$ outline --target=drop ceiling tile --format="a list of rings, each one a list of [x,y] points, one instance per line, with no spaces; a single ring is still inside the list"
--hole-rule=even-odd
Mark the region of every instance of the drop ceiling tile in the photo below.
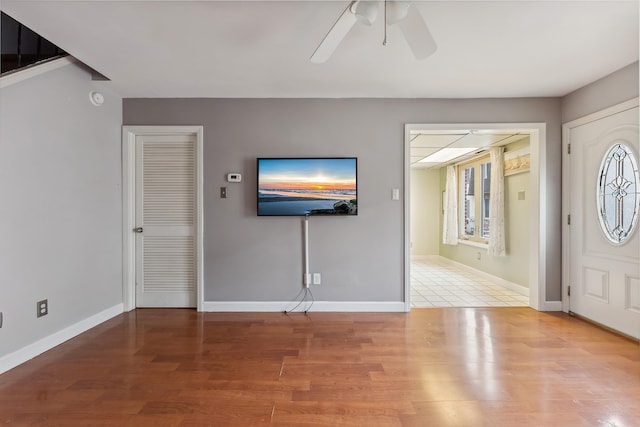
[[[411,165],[412,168],[426,169],[433,168],[437,168],[442,166],[444,164],[440,163],[423,162],[421,163],[416,163]]]
[[[441,149],[439,148],[433,148],[415,147],[411,147],[410,152],[411,157],[418,156],[425,157]]]
[[[487,147],[493,144],[498,141],[503,140],[511,135],[505,134],[470,134],[456,141],[451,147],[476,147],[480,148]]]
[[[411,142],[411,147],[432,148],[438,148],[445,147],[464,136],[459,134],[446,135],[424,134],[420,134],[415,137]]]

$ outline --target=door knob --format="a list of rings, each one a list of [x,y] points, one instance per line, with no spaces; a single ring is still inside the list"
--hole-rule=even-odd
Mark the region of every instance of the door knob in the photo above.
[[[143,232],[143,228],[141,227],[136,227],[138,228],[134,228],[134,232],[138,233],[142,233]]]

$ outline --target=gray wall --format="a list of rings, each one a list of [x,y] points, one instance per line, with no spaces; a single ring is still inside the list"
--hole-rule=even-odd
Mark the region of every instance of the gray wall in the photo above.
[[[565,123],[620,103],[638,96],[639,92],[639,63],[635,62],[609,75],[571,93],[562,98],[562,122]]]
[[[73,64],[0,89],[0,293],[0,309],[4,314],[4,324],[0,331],[0,358],[122,302],[120,148],[122,99],[109,91],[106,83],[92,82],[89,73]],[[98,88],[106,95],[105,104],[98,108],[90,105],[88,92]],[[49,299],[49,315],[36,319],[36,301]]]
[[[311,270],[323,274],[323,286],[314,289],[315,299],[329,301],[403,301],[403,202],[391,200],[391,188],[403,188],[403,143],[405,123],[530,122],[547,123],[547,175],[550,183],[560,183],[561,159],[560,100],[556,98],[540,99],[483,99],[461,100],[433,99],[125,99],[123,103],[123,121],[125,125],[204,125],[204,196],[205,252],[204,281],[206,301],[276,301],[292,299],[300,288],[302,269],[301,220],[294,218],[275,218],[255,217],[255,158],[262,156],[357,156],[359,172],[359,216],[350,218],[311,218]],[[548,189],[548,249],[546,263],[548,300],[559,300],[561,287],[560,240],[560,185]],[[224,183],[226,172],[242,172],[244,177],[242,184]],[[229,198],[219,199],[219,186],[229,187]]]

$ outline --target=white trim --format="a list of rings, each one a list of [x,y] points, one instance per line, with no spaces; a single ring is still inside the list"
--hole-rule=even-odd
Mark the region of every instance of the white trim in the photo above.
[[[209,312],[281,312],[294,307],[298,302],[284,301],[267,301],[263,302],[241,301],[204,301],[202,311]],[[356,301],[350,302],[316,301],[311,308],[309,313],[318,312],[405,312],[405,302],[360,302]],[[302,303],[296,311],[291,313],[296,313],[308,306]]]
[[[416,255],[412,253],[410,256],[411,258],[411,260],[428,260],[436,258],[440,258],[440,256],[438,255]]]
[[[411,210],[410,205],[410,170],[411,166],[410,151],[410,130],[414,128],[406,123],[404,135],[404,154],[403,199],[403,226],[404,230],[403,241],[403,260],[404,264],[403,269],[403,285],[404,311],[409,313],[411,309],[411,302],[410,298],[411,294],[410,266],[411,262],[411,245],[410,222],[410,214]],[[443,203],[442,209],[444,209],[444,200]],[[443,239],[440,235],[439,239]]]
[[[640,103],[640,98],[637,97],[577,119],[567,122],[562,125],[562,148],[563,152],[562,157],[562,220],[563,228],[562,237],[563,241],[562,250],[563,261],[562,270],[562,293],[561,310],[565,312],[570,312],[569,301],[567,295],[570,282],[570,241],[571,237],[570,232],[570,226],[567,222],[568,215],[570,215],[570,156],[568,153],[568,147],[571,142],[570,140],[571,130],[580,126],[638,107]]]
[[[462,245],[465,245],[474,247],[486,250],[488,249],[488,243],[483,243],[470,240],[460,239],[458,239],[458,243]]]
[[[130,311],[135,309],[135,240],[130,231],[135,223],[135,212],[133,208],[135,205],[135,142],[136,132],[123,126],[122,149],[122,226],[122,246],[123,286],[123,299],[124,311]]]
[[[197,287],[197,311],[203,311],[204,293],[204,212],[204,194],[203,189],[204,185],[203,148],[204,143],[203,134],[203,126],[198,126],[196,131],[197,147],[196,172],[197,186],[196,190],[197,202],[197,213],[196,217],[197,235],[196,245],[197,257],[196,273]]]
[[[465,270],[471,273],[515,292],[521,295],[529,297],[530,293],[528,288],[483,271],[474,268],[454,260],[441,256],[437,256],[438,262],[449,264],[459,269]]]
[[[203,202],[203,126],[123,126],[122,143],[122,182],[123,226],[122,230],[123,252],[123,302],[125,311],[130,311],[136,308],[135,297],[135,237],[132,231],[135,226],[135,140],[137,135],[148,135],[167,134],[182,135],[187,134],[196,136],[197,152],[196,191],[197,195],[196,232],[196,279],[197,283],[196,290],[197,311],[203,311],[204,294],[203,257],[203,235],[204,231]]]
[[[561,298],[562,299],[561,310],[567,313],[569,312],[569,299],[567,296],[570,277],[570,228],[567,222],[570,209],[569,181],[570,171],[570,166],[568,148],[570,142],[571,122],[562,125],[562,217],[562,258],[563,256],[562,271]]]
[[[569,122],[563,124],[563,128],[573,128],[593,122],[625,111],[637,107],[640,101],[640,97],[636,97],[621,103],[587,115],[583,117],[575,119]]]
[[[0,374],[4,373],[53,348],[122,313],[123,313],[123,304],[117,304],[68,327],[43,338],[16,351],[0,358]]]
[[[553,311],[558,311],[556,312],[562,311],[562,307],[563,303],[562,301],[546,301],[542,307],[541,307],[540,311],[550,312]]]
[[[42,64],[36,64],[23,70],[19,70],[7,75],[0,77],[0,89],[4,88],[42,74],[46,73],[73,63],[78,62],[78,60],[71,56],[66,56],[61,58],[49,61]]]
[[[530,227],[529,294],[529,306],[537,310],[544,310],[546,305],[546,282],[547,204],[546,189],[547,185],[546,162],[546,123],[477,123],[473,124],[457,123],[430,123],[426,124],[405,124],[404,165],[404,195],[410,194],[410,130],[437,130],[470,129],[487,130],[502,129],[530,135],[531,158],[530,181],[530,200],[532,213]],[[409,197],[404,197],[404,295],[405,311],[410,311],[410,204]]]

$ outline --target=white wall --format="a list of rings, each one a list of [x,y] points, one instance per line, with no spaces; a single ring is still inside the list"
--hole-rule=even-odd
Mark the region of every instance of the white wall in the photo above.
[[[108,89],[109,82],[91,82],[91,75],[78,65],[72,64],[0,89],[0,308],[5,322],[0,330],[0,359],[36,342],[56,334],[122,302],[120,144],[122,99]],[[106,101],[102,107],[93,107],[89,101],[89,91],[99,89],[105,94]],[[43,299],[49,300],[49,315],[36,319],[36,302]]]
[[[439,254],[440,228],[442,205],[442,195],[440,183],[440,169],[429,169],[411,168],[410,173],[410,219],[411,257],[420,257]]]

